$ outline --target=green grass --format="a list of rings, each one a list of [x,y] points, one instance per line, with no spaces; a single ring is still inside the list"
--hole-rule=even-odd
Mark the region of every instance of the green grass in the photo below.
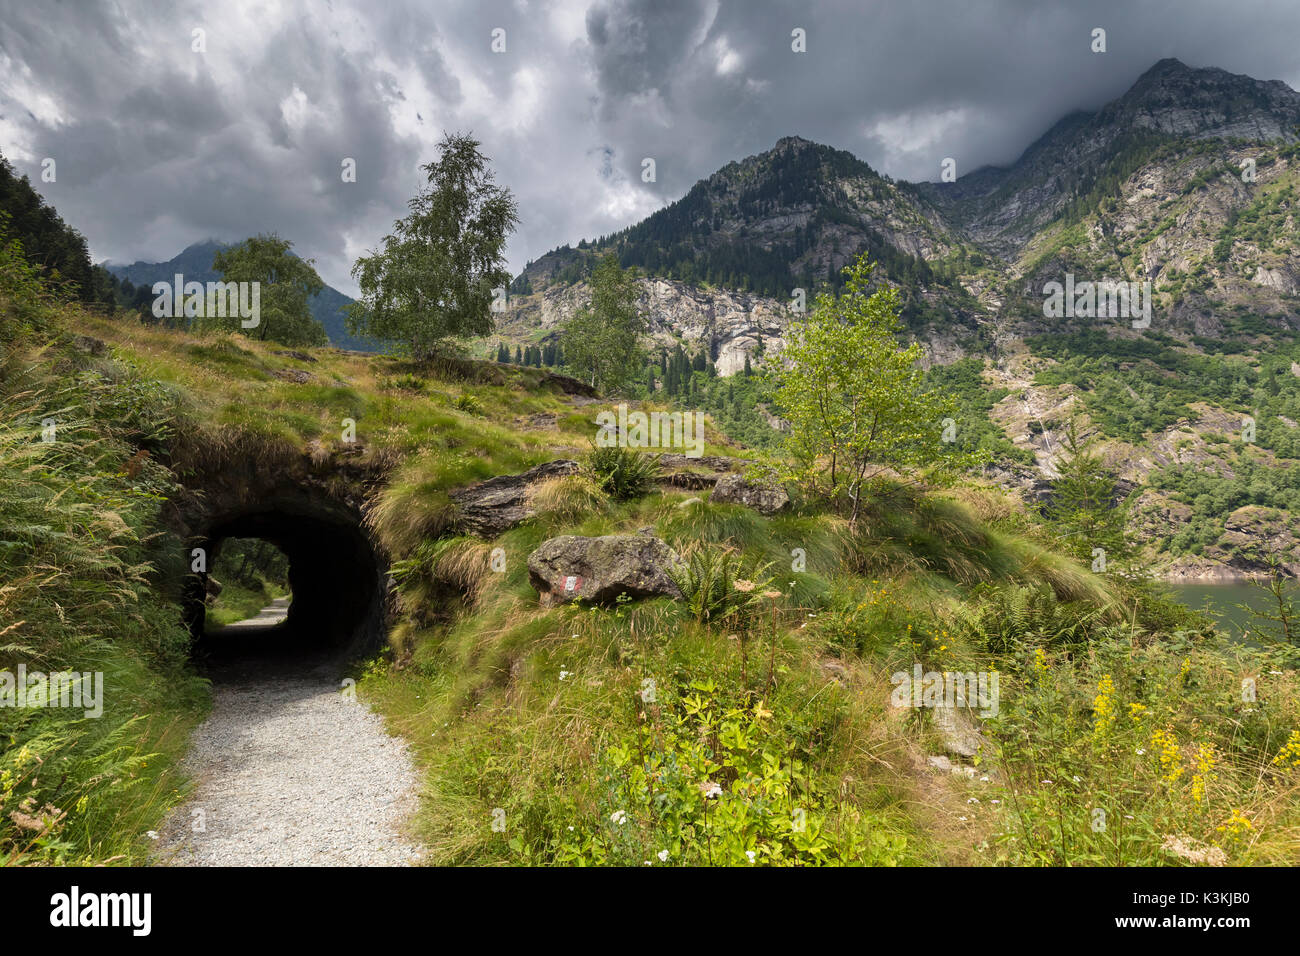
[[[339,457],[383,477],[367,489],[366,519],[399,582],[388,650],[359,668],[362,693],[410,743],[425,780],[414,826],[436,864],[748,864],[753,864],[1180,863],[1166,837],[1217,847],[1230,863],[1294,860],[1300,836],[1287,742],[1299,726],[1293,655],[1225,651],[1205,621],[1171,606],[1144,585],[1090,572],[1071,559],[1023,511],[993,489],[880,482],[856,527],[808,502],[777,518],[653,485],[618,502],[586,476],[537,488],[537,516],[490,542],[453,534],[451,489],[589,449],[598,405],[577,408],[536,370],[451,363],[439,369],[318,348],[304,364],[237,336],[200,337],[43,307],[23,298],[23,340],[6,354],[0,438],[0,576],[6,657],[102,669],[111,688],[105,718],[91,722],[55,710],[4,715],[3,853],[18,862],[141,862],[142,836],[185,791],[174,762],[205,705],[204,687],[184,666],[188,639],[179,623],[180,545],[159,532],[162,503],[188,469],[241,460],[266,468]],[[554,534],[634,533],[647,526],[683,553],[698,548],[761,571],[777,593],[744,612],[701,621],[686,602],[663,599],[603,608],[541,607],[527,577],[527,555]],[[890,708],[891,675],[917,664],[939,670],[994,670],[1003,675],[1002,716],[987,723],[979,771],[997,768],[989,783],[924,771],[941,738],[929,712]],[[28,797],[65,815],[37,837],[10,815]],[[111,354],[93,360],[59,342],[58,324],[106,340]],[[1177,738],[1179,772],[1149,760],[1156,723]],[[1240,705],[1240,680],[1258,677],[1268,708]],[[1102,793],[1115,830],[1081,832]],[[266,596],[230,585],[229,604],[254,614]],[[66,423],[52,447],[37,440],[50,408]],[[523,429],[515,422],[541,412],[557,416],[557,429]],[[126,466],[145,445],[157,450],[132,474]],[[343,417],[356,420],[356,445],[342,442]],[[1128,718],[1132,703],[1152,715],[1151,727]],[[288,368],[307,370],[307,384],[276,376]],[[1217,777],[1198,771],[1206,746]],[[492,548],[504,551],[504,571],[493,570]],[[122,413],[146,401],[148,414]]]

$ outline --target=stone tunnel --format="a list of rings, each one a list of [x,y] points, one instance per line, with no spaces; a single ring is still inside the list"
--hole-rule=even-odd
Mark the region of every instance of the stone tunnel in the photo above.
[[[241,656],[290,655],[307,652],[361,653],[381,647],[385,636],[387,560],[363,522],[362,503],[369,476],[340,466],[336,470],[312,464],[305,456],[270,469],[251,454],[244,464],[227,462],[224,467],[207,469],[186,480],[186,493],[176,501],[171,523],[191,548],[203,549],[207,570],[213,567],[224,541],[233,538],[263,539],[277,547],[288,559],[292,599],[285,622],[273,627],[206,633],[204,623],[206,574],[194,573],[187,575],[183,600],[187,625],[194,637],[195,656],[230,654]]]

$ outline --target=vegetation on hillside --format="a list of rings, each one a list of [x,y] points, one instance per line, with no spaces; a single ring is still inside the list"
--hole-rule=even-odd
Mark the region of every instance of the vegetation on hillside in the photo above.
[[[64,323],[66,307],[26,258],[18,240],[4,240],[0,250],[0,675],[9,698],[0,710],[0,861],[7,863],[142,863],[148,858],[147,831],[175,799],[180,782],[173,765],[207,704],[202,682],[187,666],[189,635],[182,625],[176,596],[183,572],[181,544],[160,524],[160,507],[175,488],[175,475],[146,450],[165,444],[186,412],[182,398],[121,360],[92,358],[75,347]],[[51,675],[78,674],[75,686],[50,698]],[[19,692],[27,694],[27,707],[14,706]]]

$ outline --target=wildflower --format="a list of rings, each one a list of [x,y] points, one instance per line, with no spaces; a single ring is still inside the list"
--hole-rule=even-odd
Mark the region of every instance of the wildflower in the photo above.
[[[1138,723],[1147,712],[1146,706],[1140,703],[1135,702],[1129,704],[1129,714],[1130,718],[1134,723]]]
[[[1094,732],[1094,740],[1101,740],[1107,736],[1116,719],[1115,700],[1114,702],[1115,688],[1110,674],[1104,674],[1098,685],[1098,695],[1094,698],[1093,707],[1095,715]]]
[[[566,670],[561,670],[559,673],[559,680],[563,681],[569,676],[571,676],[570,672]]]
[[[750,581],[742,579],[735,580],[733,585],[736,590],[744,593],[748,593],[753,591],[755,587],[754,583]]]
[[[1171,731],[1163,728],[1157,728],[1152,735],[1152,744],[1159,750],[1159,760],[1163,778],[1169,782],[1174,782],[1183,774],[1183,768],[1180,762],[1180,751],[1177,739]]]
[[[722,795],[722,789],[719,784],[710,781],[706,781],[699,786],[706,800]]]
[[[1192,777],[1191,790],[1193,799],[1198,805],[1204,801],[1208,784],[1218,777],[1213,771],[1215,764],[1214,744],[1203,744],[1198,748],[1196,760],[1196,771]]]
[[[661,862],[666,862],[669,856],[669,852],[666,848],[657,854],[658,858]]]
[[[1216,828],[1218,832],[1223,833],[1228,839],[1233,840],[1240,838],[1253,828],[1251,822],[1242,812],[1241,808],[1234,808],[1228,820],[1223,824]]]
[[[774,600],[781,597],[782,593],[778,591],[769,589],[762,592],[762,597],[770,600]]]
[[[1227,861],[1227,856],[1221,848],[1186,838],[1169,834],[1164,837],[1161,849],[1189,862],[1197,864],[1204,864],[1212,866],[1224,866]]]
[[[617,810],[612,814],[610,818],[612,822],[618,825],[624,825],[627,820],[627,815],[625,811],[621,810]]]
[[[980,802],[978,798],[972,797],[967,800],[967,804],[976,804]]]
[[[756,856],[755,851],[751,850],[746,850],[746,855],[748,859],[751,864],[755,862]]]
[[[1053,785],[1054,781],[1048,779],[1044,779],[1039,782],[1043,785]]]
[[[1047,658],[1045,652],[1042,648],[1036,648],[1033,666],[1034,672],[1039,676],[1047,675],[1048,667]]]
[[[1300,730],[1293,730],[1290,735],[1285,745],[1272,761],[1272,763],[1280,766],[1293,768],[1300,767]]]

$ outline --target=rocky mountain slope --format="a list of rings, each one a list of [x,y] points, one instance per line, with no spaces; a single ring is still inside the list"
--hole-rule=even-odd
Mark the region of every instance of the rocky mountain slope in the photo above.
[[[1285,85],[1164,59],[1153,66],[1123,96],[1095,112],[1066,116],[1008,167],[978,169],[951,183],[904,183],[880,175],[849,154],[792,136],[697,183],[682,199],[620,233],[552,251],[529,265],[512,286],[513,301],[498,331],[508,342],[550,342],[588,295],[585,276],[596,256],[614,249],[623,264],[642,269],[643,301],[656,343],[707,351],[722,376],[775,355],[792,315],[792,291],[833,285],[838,268],[865,249],[878,263],[880,275],[902,291],[907,332],[925,345],[929,363],[944,365],[970,355],[986,362],[986,384],[1007,394],[991,416],[1011,441],[1036,456],[1037,469],[1007,468],[1027,493],[1052,473],[1051,424],[1023,410],[1037,408],[1059,427],[1068,411],[1107,445],[1107,457],[1121,476],[1143,491],[1136,501],[1153,514],[1184,505],[1213,526],[1199,526],[1193,541],[1160,536],[1165,562],[1242,563],[1243,547],[1227,531],[1236,511],[1273,500],[1285,515],[1300,504],[1300,448],[1288,423],[1300,420],[1300,381],[1289,369],[1300,357],[1300,257],[1297,253],[1296,188],[1300,170],[1300,94]],[[1043,306],[1050,282],[1150,282],[1150,327],[1134,329],[1130,316],[1047,316]],[[1187,466],[1216,473],[1226,486],[1262,468],[1278,494],[1211,499],[1188,490]],[[1193,462],[1165,447],[1183,430],[1238,442],[1236,446],[1198,440]],[[1245,418],[1259,422],[1260,438],[1240,442]],[[1229,460],[1246,457],[1245,471]]]

